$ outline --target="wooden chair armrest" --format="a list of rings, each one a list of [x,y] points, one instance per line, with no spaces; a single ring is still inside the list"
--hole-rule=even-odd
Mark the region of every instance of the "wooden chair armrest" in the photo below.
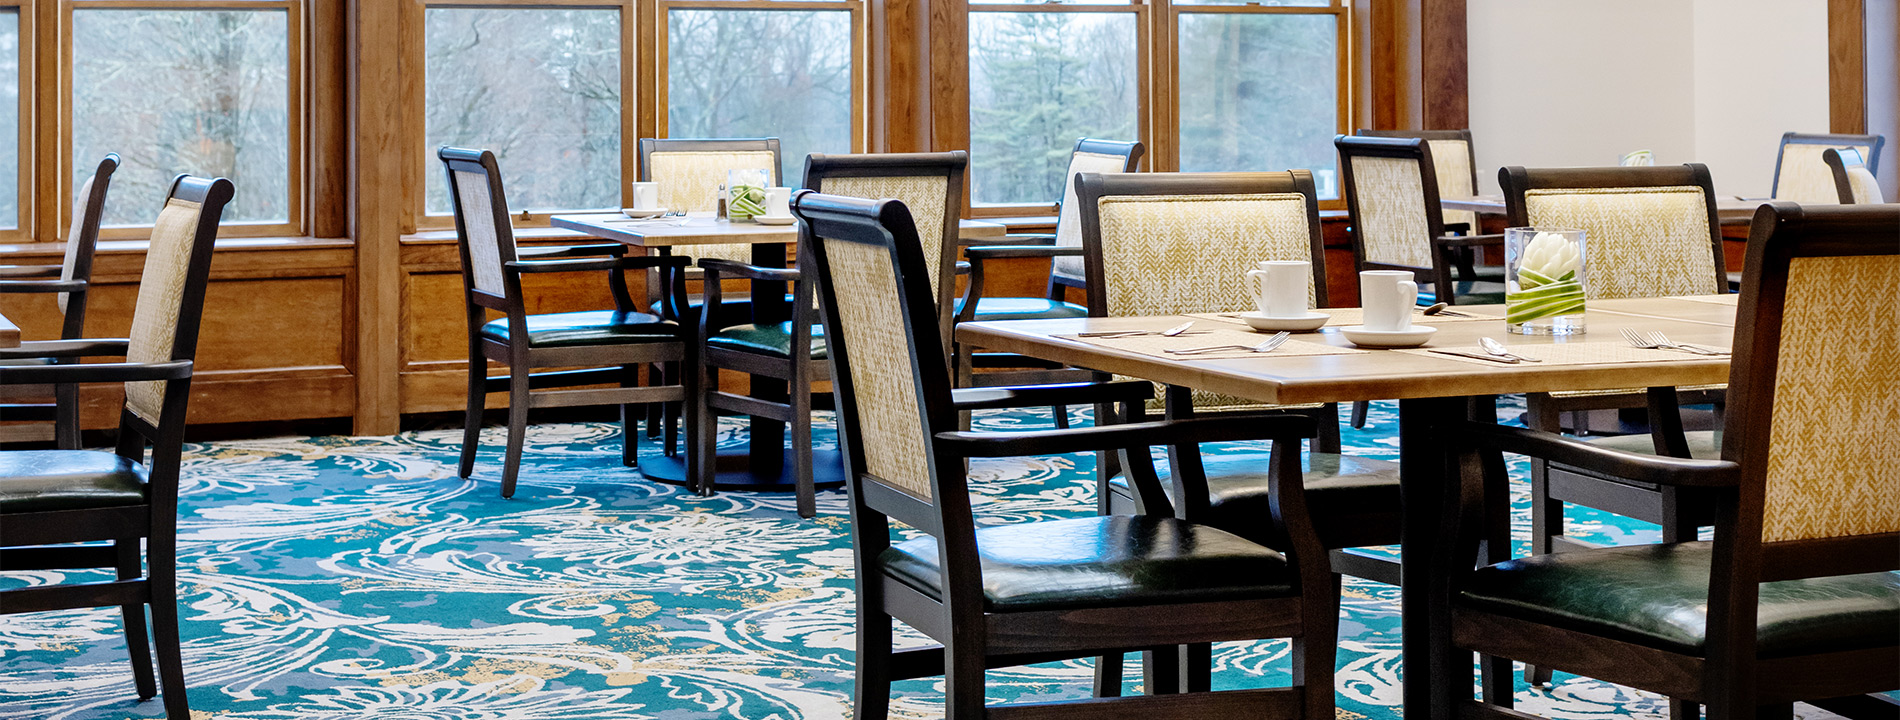
[[[0,279],[0,293],[35,293],[78,292],[85,291],[89,285],[88,281],[80,280],[12,280]]]
[[[958,410],[1039,407],[1059,405],[1083,405],[1105,403],[1144,402],[1153,397],[1153,384],[1146,381],[1120,381],[1099,383],[1076,383],[1030,386],[964,388],[952,389],[952,401]]]
[[[705,273],[705,283],[713,283],[722,275],[754,280],[790,282],[796,281],[802,276],[797,268],[771,268],[756,266],[736,261],[716,258],[699,260],[698,265]]]
[[[1740,481],[1739,466],[1733,462],[1717,460],[1700,460],[1621,452],[1550,433],[1522,428],[1474,422],[1466,423],[1459,433],[1469,445],[1539,458],[1614,477],[1676,487],[1709,488],[1733,487]]]
[[[522,246],[517,248],[516,254],[518,258],[537,259],[562,257],[625,256],[627,245],[616,243],[597,243],[593,244],[558,246]]]
[[[0,368],[0,385],[23,385],[157,381],[183,379],[192,376],[193,361],[182,360],[163,363],[108,363],[17,366]]]
[[[1035,257],[1079,256],[1085,254],[1082,247],[1061,247],[1050,245],[983,245],[964,248],[965,254],[972,262],[991,259]]]
[[[59,265],[0,265],[0,279],[19,279],[56,278],[61,274],[63,267]]]
[[[0,359],[68,358],[87,357],[124,357],[130,342],[126,339],[72,339],[67,340],[33,341],[23,342],[16,348],[0,348]]]
[[[1433,240],[1436,245],[1447,248],[1458,247],[1491,246],[1502,246],[1505,237],[1501,234],[1488,234],[1486,235],[1443,236]]]
[[[959,244],[968,245],[1001,245],[1018,246],[1041,245],[1054,245],[1057,237],[1052,233],[1024,233],[1022,234],[1011,234],[1000,237],[989,237],[964,240]]]

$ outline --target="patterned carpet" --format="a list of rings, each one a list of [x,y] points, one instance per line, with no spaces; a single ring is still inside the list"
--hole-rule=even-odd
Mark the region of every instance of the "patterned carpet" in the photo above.
[[[490,429],[475,479],[455,477],[459,429],[385,437],[300,437],[199,444],[187,448],[179,541],[184,647],[194,717],[238,720],[401,718],[806,719],[849,717],[852,668],[852,569],[842,492],[821,493],[817,520],[801,521],[789,495],[729,493],[705,499],[650,481],[618,462],[619,431],[614,425],[579,423],[533,427],[517,496],[498,497],[500,431]],[[162,716],[158,701],[136,703],[116,609],[0,616],[0,718],[119,719]],[[1340,718],[1396,718],[1400,693],[1397,588],[1347,579],[1337,688]],[[1080,455],[977,462],[972,471],[982,523],[1007,523],[1093,513],[1092,458]],[[1521,689],[1520,708],[1560,718],[1661,717],[1667,709],[1657,698],[1562,675],[1553,689]],[[993,701],[1078,697],[1088,692],[1088,662],[994,670],[989,677]],[[1215,673],[1220,687],[1277,686],[1289,678],[1285,642],[1220,645]],[[1344,429],[1348,453],[1394,459],[1397,450],[1395,406],[1375,405],[1367,430]],[[1654,527],[1591,512],[1572,512],[1572,532],[1603,542],[1654,541]],[[941,683],[912,681],[899,684],[893,716],[920,719],[941,712]],[[992,412],[977,417],[979,430],[1046,426],[1046,413]],[[62,572],[19,572],[0,577],[3,588],[59,582]],[[744,442],[737,422],[723,426],[722,443]],[[1527,520],[1519,467],[1518,536]],[[827,417],[818,443],[832,444]]]

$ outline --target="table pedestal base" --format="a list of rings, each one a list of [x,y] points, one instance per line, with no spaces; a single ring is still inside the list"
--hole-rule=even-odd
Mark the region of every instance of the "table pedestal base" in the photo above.
[[[752,456],[743,449],[719,453],[716,464],[715,489],[720,490],[771,492],[792,492],[797,490],[790,448],[784,451],[779,467],[756,467]],[[639,468],[647,478],[667,484],[685,485],[685,455],[641,457]],[[813,450],[813,478],[816,489],[828,489],[842,486],[845,474],[841,452],[834,450]]]

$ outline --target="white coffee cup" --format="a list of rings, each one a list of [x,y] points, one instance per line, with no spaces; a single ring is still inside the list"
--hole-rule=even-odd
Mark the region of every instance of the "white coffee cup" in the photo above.
[[[1258,269],[1247,271],[1246,276],[1247,289],[1262,316],[1277,318],[1291,318],[1305,316],[1309,310],[1308,301],[1311,278],[1311,264],[1307,261],[1263,261],[1258,263]]]
[[[632,190],[632,208],[640,210],[650,210],[659,208],[658,195],[658,182],[630,182]]]
[[[789,187],[767,187],[766,192],[766,215],[770,217],[784,217],[790,215],[789,202],[793,189]]]
[[[1417,300],[1417,285],[1410,271],[1371,270],[1359,272],[1364,329],[1385,332],[1404,331],[1410,329],[1413,310]]]

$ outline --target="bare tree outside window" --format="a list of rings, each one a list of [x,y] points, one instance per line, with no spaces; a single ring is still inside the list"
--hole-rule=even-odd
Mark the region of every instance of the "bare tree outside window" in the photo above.
[[[80,9],[72,11],[72,157],[75,187],[106,153],[118,152],[124,162],[113,178],[113,201],[106,206],[105,224],[142,225],[151,224],[175,174],[230,177],[238,191],[223,215],[226,222],[280,223],[290,221],[288,16],[284,10],[162,10]]]
[[[621,17],[615,9],[540,9],[432,8],[426,12],[425,135],[429,150],[445,145],[492,150],[498,158],[510,207],[519,210],[599,209],[621,207]],[[425,208],[431,214],[451,213],[440,165],[430,165]]]
[[[1138,91],[1136,17],[1131,13],[971,12],[969,24],[972,197],[978,203],[1053,202],[1062,196],[1061,183],[1076,139],[1085,136],[1118,139],[1137,138]]]
[[[701,10],[675,9],[667,14],[667,136],[675,138],[779,137],[783,177],[790,185],[801,185],[806,154],[851,152],[852,64],[852,16],[849,11]]]
[[[10,229],[19,227],[20,221],[19,193],[20,149],[18,142],[20,127],[20,17],[17,9],[0,11],[0,228]]]
[[[1182,13],[1178,16],[1180,165],[1182,171],[1264,171],[1302,168],[1314,170],[1321,197],[1337,197],[1336,158],[1332,138],[1338,132],[1337,23],[1335,15]]]

